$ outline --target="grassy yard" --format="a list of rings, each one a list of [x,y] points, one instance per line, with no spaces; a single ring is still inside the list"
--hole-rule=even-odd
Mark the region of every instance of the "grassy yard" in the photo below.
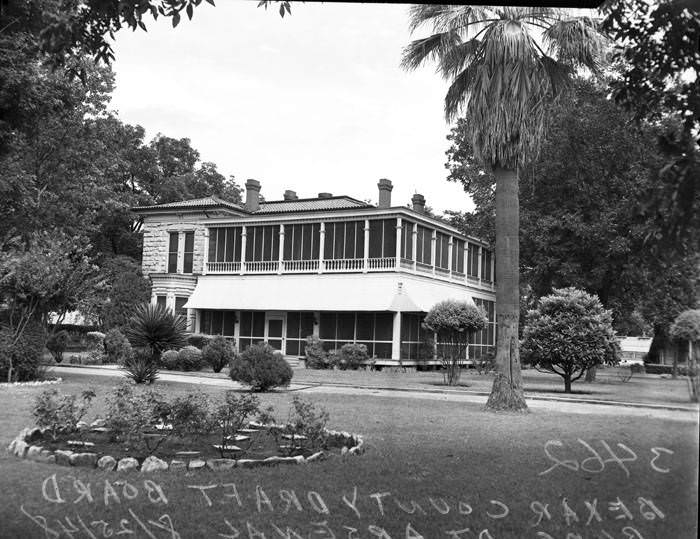
[[[132,536],[137,537],[255,537],[259,538],[338,537],[512,538],[529,537],[596,537],[695,538],[697,521],[698,423],[621,416],[613,421],[605,416],[535,412],[525,415],[486,413],[478,406],[435,401],[330,394],[312,396],[331,413],[332,427],[364,434],[369,448],[361,457],[335,458],[316,464],[226,472],[164,473],[152,475],[104,473],[25,462],[4,454],[0,458],[0,536],[11,538]],[[0,388],[0,445],[6,446],[21,428],[31,422],[31,402],[42,388]],[[91,385],[102,398],[115,380],[68,376],[60,388],[62,392],[78,392]],[[281,392],[262,396],[263,403],[274,405],[283,419],[293,393]],[[159,383],[155,387],[174,395],[194,389],[188,385]],[[221,394],[221,388],[204,388],[213,395]],[[99,398],[94,412],[99,413],[103,401]]]

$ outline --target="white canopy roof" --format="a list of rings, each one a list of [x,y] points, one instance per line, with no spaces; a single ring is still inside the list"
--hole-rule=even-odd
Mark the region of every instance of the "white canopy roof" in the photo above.
[[[387,273],[383,274],[354,274],[233,276],[229,275],[212,275],[199,277],[195,290],[184,307],[195,309],[214,309],[304,311],[382,311],[427,312],[435,303],[447,299],[457,299],[472,302],[471,292],[463,286],[402,274]]]

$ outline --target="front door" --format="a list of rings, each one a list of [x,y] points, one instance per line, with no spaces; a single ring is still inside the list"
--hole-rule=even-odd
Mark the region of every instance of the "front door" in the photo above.
[[[285,353],[283,336],[284,316],[283,314],[268,314],[266,322],[266,340],[269,345],[275,349],[280,351],[284,354]]]

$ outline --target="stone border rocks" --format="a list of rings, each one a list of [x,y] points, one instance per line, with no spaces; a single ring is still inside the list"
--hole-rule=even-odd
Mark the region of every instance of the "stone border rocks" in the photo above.
[[[37,381],[18,382],[6,383],[0,383],[0,388],[4,388],[27,387],[50,385],[58,384],[62,382],[62,378],[59,377],[54,379],[49,380]]]
[[[216,471],[224,471],[236,468],[252,468],[260,466],[270,466],[284,464],[304,464],[325,460],[330,453],[322,450],[307,457],[299,456],[290,457],[274,456],[263,459],[241,459],[213,458],[204,460],[198,457],[196,452],[192,452],[191,458],[180,456],[169,463],[154,456],[148,456],[141,464],[136,458],[126,457],[118,460],[110,455],[100,455],[94,452],[86,451],[59,450],[51,451],[39,445],[32,444],[48,429],[35,427],[23,429],[7,448],[7,452],[24,459],[70,467],[82,467],[98,469],[108,472],[114,471],[118,472],[139,471],[143,473],[170,470],[175,471],[194,471],[205,469]],[[358,455],[364,451],[364,440],[362,436],[343,431],[325,430],[329,437],[342,444],[341,456]],[[271,426],[256,423],[250,425],[258,428]]]

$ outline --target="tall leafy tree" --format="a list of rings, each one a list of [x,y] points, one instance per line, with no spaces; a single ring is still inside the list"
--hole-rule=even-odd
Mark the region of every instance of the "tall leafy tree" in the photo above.
[[[604,41],[591,19],[568,16],[563,10],[545,8],[421,5],[410,8],[410,25],[412,32],[425,25],[432,27],[432,36],[411,42],[405,49],[402,64],[407,69],[415,69],[427,61],[435,61],[442,76],[451,82],[445,100],[445,113],[448,121],[453,121],[464,111],[475,157],[494,174],[496,180],[495,203],[496,212],[495,245],[497,291],[496,295],[498,334],[496,363],[498,371],[487,405],[490,409],[526,409],[521,377],[518,338],[519,308],[519,221],[518,180],[519,168],[537,153],[544,125],[547,100],[558,92],[576,68],[585,67],[597,72]]]

